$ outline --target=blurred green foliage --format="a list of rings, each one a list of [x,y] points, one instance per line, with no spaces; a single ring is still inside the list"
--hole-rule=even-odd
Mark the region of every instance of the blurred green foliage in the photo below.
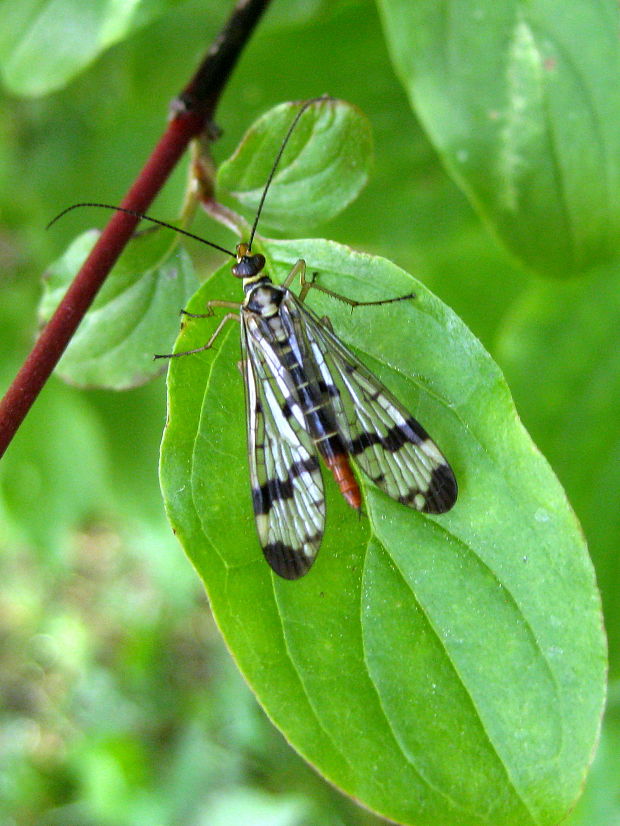
[[[52,379],[0,465],[0,601],[2,721],[0,739],[0,820],[11,824],[210,824],[363,826],[380,822],[331,789],[298,758],[269,724],[237,674],[215,630],[198,580],[165,523],[157,479],[158,446],[165,417],[164,381],[123,394],[71,389]],[[369,186],[345,212],[314,232],[390,258],[419,277],[463,318],[506,371],[525,423],[565,486],[591,545],[608,617],[611,674],[617,680],[620,650],[618,617],[620,445],[616,397],[608,389],[618,386],[617,268],[610,259],[605,272],[581,272],[580,286],[543,283],[517,265],[482,223],[445,168],[417,120],[390,63],[377,11],[369,1],[275,0],[237,68],[217,115],[224,134],[214,151],[219,160],[228,156],[254,117],[277,102],[329,93],[359,105],[372,122],[377,165]],[[34,96],[6,76],[18,11],[35,9],[36,3],[0,3],[0,45],[6,82],[0,124],[0,377],[8,385],[34,338],[41,275],[74,235],[94,223],[92,214],[75,213],[46,233],[43,227],[61,208],[80,199],[119,202],[163,128],[168,100],[181,88],[228,13],[228,3],[145,3],[145,18],[121,31],[111,49],[82,49],[83,70],[47,96]],[[620,822],[617,772],[620,732],[618,687],[611,693],[608,720],[586,792],[569,822],[574,826],[606,826]],[[151,211],[164,218],[177,217],[186,179],[180,167]],[[71,3],[47,3],[54,13],[55,41],[65,48],[76,30]],[[201,217],[192,228],[217,242],[230,243],[230,235]],[[541,236],[558,231],[539,214]],[[617,31],[617,8],[609,1],[604,5]],[[593,450],[574,449],[584,433]],[[584,203],[594,197],[581,180]],[[607,112],[606,128],[619,127]]]

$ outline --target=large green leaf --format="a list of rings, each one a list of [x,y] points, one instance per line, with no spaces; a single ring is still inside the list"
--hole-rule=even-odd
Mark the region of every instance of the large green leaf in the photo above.
[[[55,371],[65,380],[76,385],[126,389],[144,383],[162,371],[162,363],[153,360],[154,352],[167,352],[178,328],[179,311],[197,285],[192,260],[179,244],[161,232],[156,235],[150,233],[133,240],[113,269],[81,323]],[[40,307],[40,320],[48,321],[100,234],[96,231],[90,231],[78,237],[46,273],[45,290]]]
[[[124,3],[105,0],[22,0],[18,3],[2,0],[0,4],[0,62],[4,84],[14,95],[39,96],[61,88],[77,74],[82,71],[106,49],[178,4],[181,0],[138,0]]]
[[[563,276],[582,271],[618,252],[620,234],[620,166],[615,162],[620,152],[620,98],[617,93],[617,78],[620,73],[619,10],[614,0],[567,0],[563,2],[512,0],[496,3],[475,4],[464,0],[379,0],[393,61],[414,107],[453,176],[513,254],[529,266],[545,273]]]
[[[345,102],[331,99],[316,102],[304,112],[288,140],[269,189],[269,194],[261,214],[261,224],[298,231],[301,226],[309,226],[334,217],[356,198],[367,182],[372,159],[372,136],[369,123],[361,111]],[[280,147],[300,108],[300,103],[284,103],[267,112],[250,127],[232,157],[219,167],[217,177],[218,189],[231,195],[241,204],[254,213],[257,209]]]
[[[605,659],[599,600],[583,537],[558,481],[521,426],[500,371],[460,321],[426,289],[389,261],[356,253],[329,241],[262,242],[271,270],[279,281],[300,256],[328,287],[365,300],[416,292],[417,299],[386,308],[350,309],[321,295],[310,298],[319,313],[329,312],[335,328],[427,427],[450,459],[459,480],[460,497],[454,510],[440,517],[427,517],[395,503],[364,481],[366,518],[359,519],[326,479],[328,515],[324,544],[312,571],[297,583],[280,580],[265,564],[254,532],[245,449],[243,388],[235,363],[239,353],[237,325],[230,323],[212,351],[173,361],[169,375],[169,417],[162,448],[161,479],[170,521],[207,588],[214,614],[236,661],[267,712],[297,750],[334,784],[385,816],[410,824],[555,824],[577,798],[594,748],[603,703]],[[197,294],[191,305],[198,312],[210,298],[233,299],[239,290],[224,268]],[[185,326],[177,346],[181,351],[204,343],[214,325],[195,320]]]
[[[601,268],[582,280],[563,285],[533,284],[506,320],[498,349],[522,416],[564,484],[586,531],[601,588],[610,646],[611,673],[620,674],[620,604],[617,598],[620,588],[620,426],[617,401],[620,397],[620,350],[618,346],[618,331],[620,327],[620,297],[616,268]]]

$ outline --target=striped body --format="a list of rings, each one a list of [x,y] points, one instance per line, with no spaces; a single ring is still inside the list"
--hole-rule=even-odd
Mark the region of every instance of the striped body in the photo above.
[[[339,433],[330,397],[335,388],[326,384],[317,373],[314,360],[304,357],[304,348],[286,314],[280,314],[280,306],[288,290],[273,285],[267,277],[263,276],[258,284],[249,284],[247,298],[243,308],[244,322],[249,332],[264,346],[270,345],[290,388],[290,393],[281,409],[284,417],[290,417],[296,408],[300,410],[304,420],[304,426],[327,467],[331,470],[340,489],[349,504],[358,510],[361,505],[361,494],[348,460],[346,449]]]
[[[350,457],[387,495],[408,506],[431,514],[449,511],[457,497],[456,479],[444,457],[423,428],[348,349],[286,286],[277,286],[261,271],[264,258],[242,255],[237,259],[242,262],[235,274],[242,277],[245,296],[241,309],[241,340],[246,392],[248,444],[253,504],[259,538],[267,561],[279,575],[292,580],[305,574],[313,562],[323,537],[325,507],[318,455],[330,469],[345,499],[355,510],[361,507],[361,493],[349,463]],[[245,262],[256,258],[262,262],[254,273]]]

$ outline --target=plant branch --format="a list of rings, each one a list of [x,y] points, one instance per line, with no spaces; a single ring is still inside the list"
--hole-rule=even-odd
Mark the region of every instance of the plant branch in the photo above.
[[[133,185],[121,203],[122,207],[136,213],[145,212],[165,182],[192,139],[203,133],[215,138],[214,113],[221,94],[243,49],[270,0],[240,0],[191,80],[173,102],[169,124]],[[0,455],[1,457],[57,363],[109,272],[133,234],[140,219],[135,215],[117,212],[112,217],[50,320],[41,333],[32,350],[0,404]]]

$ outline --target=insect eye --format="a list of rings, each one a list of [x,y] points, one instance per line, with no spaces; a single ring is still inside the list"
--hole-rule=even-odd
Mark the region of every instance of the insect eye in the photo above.
[[[232,272],[236,277],[245,278],[252,277],[258,274],[265,266],[265,259],[263,255],[259,254],[249,256],[245,255],[241,257],[237,264],[232,267]]]

